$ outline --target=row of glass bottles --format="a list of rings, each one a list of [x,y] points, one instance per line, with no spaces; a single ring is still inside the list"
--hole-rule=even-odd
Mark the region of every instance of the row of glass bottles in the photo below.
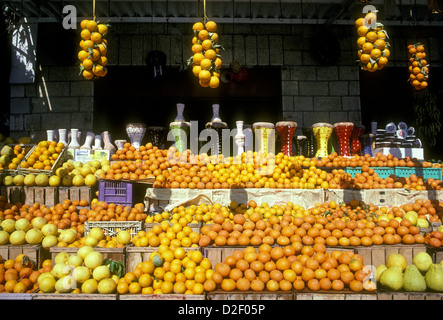
[[[47,130],[47,141],[56,141],[56,135],[58,132],[58,141],[56,142],[62,143],[70,149],[77,149],[100,150],[108,150],[113,151],[117,148],[112,144],[110,135],[108,131],[104,131],[101,135],[97,135],[93,132],[87,132],[84,143],[82,145],[80,144],[81,138],[81,133],[77,128],[72,128],[68,133],[68,129]]]

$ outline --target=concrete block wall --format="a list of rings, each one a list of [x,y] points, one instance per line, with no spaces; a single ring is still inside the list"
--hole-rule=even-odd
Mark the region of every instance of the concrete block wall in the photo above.
[[[78,77],[78,67],[54,66],[47,66],[37,71],[35,83],[23,84],[11,84],[10,93],[11,93],[10,108],[10,125],[11,135],[15,137],[26,136],[31,136],[36,142],[47,138],[46,130],[65,128],[65,129],[76,128],[83,132],[92,130],[93,126],[93,107],[94,85],[92,81],[85,81]]]

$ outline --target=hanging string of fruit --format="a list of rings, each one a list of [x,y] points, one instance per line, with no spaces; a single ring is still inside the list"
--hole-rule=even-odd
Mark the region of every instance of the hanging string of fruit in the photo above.
[[[207,19],[206,12],[206,1],[204,1],[204,17],[202,21],[194,23],[193,28],[192,50],[193,56],[190,57],[187,62],[188,67],[192,67],[192,72],[199,80],[199,84],[203,87],[218,88],[220,81],[220,71],[222,64],[220,51],[225,49],[218,43],[219,37],[217,33],[217,24],[213,21]]]
[[[109,24],[96,21],[95,12],[95,0],[93,2],[93,20],[82,20],[80,24],[81,30],[80,35],[82,39],[79,44],[81,49],[78,53],[78,58],[80,61],[80,71],[79,75],[82,75],[84,79],[90,80],[104,77],[107,73],[107,68],[108,60],[106,56],[108,47],[108,43],[106,39],[106,36],[108,32]]]
[[[414,44],[408,45],[409,61],[409,68],[410,76],[408,80],[412,86],[416,90],[421,90],[427,88],[428,84],[429,72],[429,65],[426,59],[426,55],[424,45],[418,43]]]
[[[419,43],[408,45],[409,63],[408,69],[410,73],[409,79],[408,80],[413,90],[412,95],[413,108],[415,115],[415,126],[417,130],[417,134],[424,139],[429,146],[435,146],[437,141],[436,136],[441,131],[440,115],[440,111],[438,108],[435,95],[429,92],[428,88],[429,72],[429,65],[426,59],[426,55],[424,45]]]
[[[357,61],[360,65],[362,69],[372,72],[382,69],[388,62],[390,55],[390,50],[387,48],[391,45],[386,41],[389,37],[387,32],[384,28],[383,24],[377,22],[377,18],[376,11],[369,12],[363,17],[358,18],[355,22],[355,26],[359,37],[357,41],[359,59]]]

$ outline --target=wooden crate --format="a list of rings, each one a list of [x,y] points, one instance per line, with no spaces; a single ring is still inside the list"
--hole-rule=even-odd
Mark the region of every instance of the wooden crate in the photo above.
[[[378,300],[443,300],[443,293],[423,292],[380,292],[376,295],[378,296]]]
[[[81,200],[87,200],[90,204],[93,199],[95,195],[96,188],[92,187],[83,186],[81,187],[59,187],[59,197],[58,199],[61,204],[64,200],[68,199],[72,201],[76,200],[80,201]]]
[[[30,187],[26,187],[25,185],[24,190],[25,200],[25,204],[31,205],[35,203],[43,204],[49,207],[54,206],[59,202],[58,193],[58,187],[36,187],[38,186]]]
[[[89,294],[77,293],[79,294],[67,293],[63,294],[59,293],[34,293],[36,294],[31,294],[32,296],[32,300],[117,300],[117,294],[98,294],[100,293],[93,294]]]
[[[329,291],[317,292],[308,292],[304,289],[303,291],[294,293],[294,300],[377,300],[377,294],[373,293],[363,292],[358,293],[349,291],[335,291],[327,292]]]
[[[4,245],[0,246],[0,254],[2,259],[6,260],[10,259],[15,260],[16,257],[21,254],[25,254],[27,256],[40,268],[43,261],[50,258],[49,252],[40,245],[32,245],[26,244],[28,245]]]
[[[439,264],[443,259],[443,248],[435,248],[428,245],[427,246],[427,251],[431,256],[433,260],[434,263]]]
[[[12,203],[14,204],[18,202],[23,203],[25,202],[24,187],[22,186],[1,186],[0,189],[0,195],[5,197],[7,201],[7,202]]]
[[[131,245],[126,247],[126,257],[125,268],[127,273],[135,269],[136,265],[142,262],[149,260],[149,257],[152,252],[158,252],[158,247],[136,247]],[[191,251],[201,251],[201,247],[182,247],[186,252]]]
[[[117,261],[122,261],[124,264],[126,257],[126,249],[125,247],[121,248],[106,248],[94,247],[94,250],[98,252],[102,253],[104,259],[111,259]],[[58,253],[62,252],[66,252],[72,255],[76,253],[79,249],[80,248],[74,247],[51,247],[50,249],[51,259],[53,264],[54,264],[55,258]],[[122,272],[126,272],[127,268],[124,268]]]
[[[423,244],[415,244],[411,245],[399,244],[394,245],[373,245],[369,247],[355,247],[355,252],[363,257],[363,261],[365,265],[372,265],[376,267],[382,264],[386,264],[386,261],[390,254],[394,253],[398,253],[404,256],[408,264],[412,264],[412,260],[415,255],[420,252],[426,252],[426,246]]]
[[[119,294],[118,296],[118,300],[206,300],[206,296],[204,294],[200,295],[182,294],[127,294],[123,295]]]
[[[292,291],[277,291],[273,292],[267,291],[260,292],[248,291],[234,291],[230,292],[220,291],[214,291],[207,294],[207,300],[294,300],[294,295]]]

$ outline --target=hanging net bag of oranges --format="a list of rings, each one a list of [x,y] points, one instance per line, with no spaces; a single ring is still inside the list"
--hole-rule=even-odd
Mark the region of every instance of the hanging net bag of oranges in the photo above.
[[[389,46],[387,40],[389,37],[383,25],[377,21],[376,10],[367,13],[364,17],[358,18],[355,22],[355,26],[359,37],[357,41],[358,51],[358,62],[363,70],[366,70],[372,72],[382,69],[387,63],[390,55]]]
[[[108,32],[109,24],[96,21],[95,14],[95,0],[93,2],[93,20],[88,20],[86,19],[81,21],[80,26],[81,30],[80,34],[81,40],[79,45],[81,50],[78,53],[78,58],[80,61],[80,74],[85,79],[89,80],[104,77],[107,73],[107,67],[108,61],[107,57],[108,43],[106,39],[106,36]]]
[[[429,65],[426,59],[426,54],[424,46],[419,43],[408,45],[409,65],[408,69],[410,73],[408,81],[415,90],[421,90],[427,88],[428,84],[429,74]]]
[[[219,87],[220,81],[220,70],[222,66],[222,63],[220,51],[225,49],[218,43],[219,39],[217,32],[217,24],[213,21],[209,20],[206,15],[206,1],[204,0],[204,20],[194,23],[193,28],[192,51],[193,55],[188,59],[187,63],[188,67],[191,67],[194,76],[198,78],[200,86],[205,87],[215,88]]]

